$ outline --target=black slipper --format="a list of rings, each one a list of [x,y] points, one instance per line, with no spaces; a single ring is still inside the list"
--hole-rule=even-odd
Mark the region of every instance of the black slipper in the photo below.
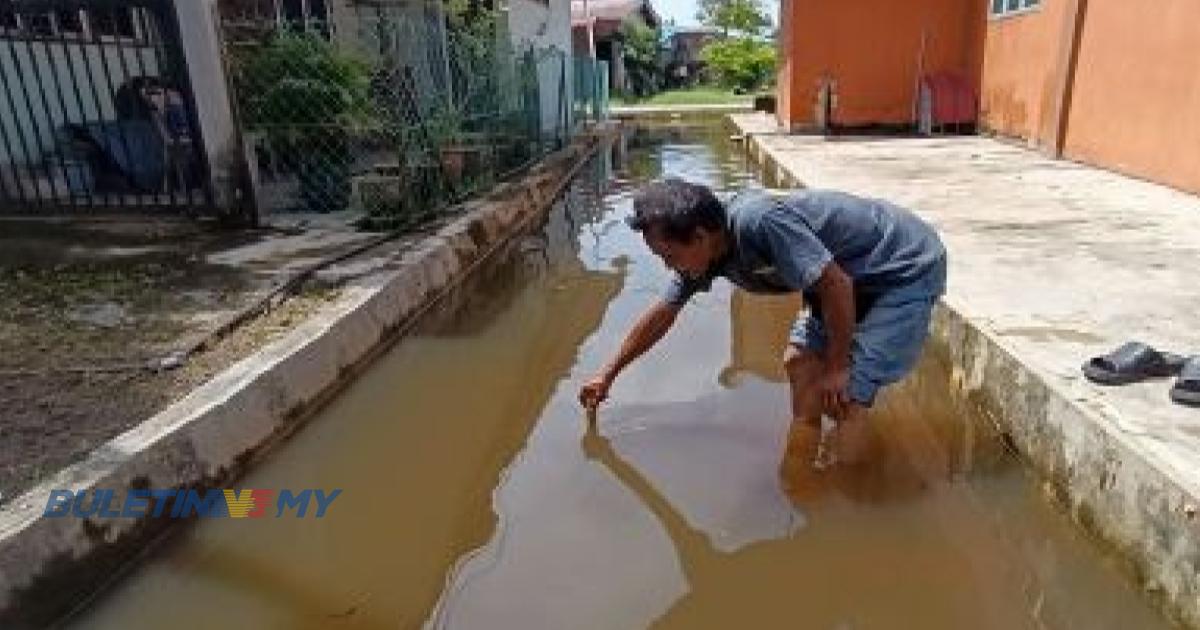
[[[1170,391],[1170,396],[1172,400],[1180,404],[1200,407],[1200,356],[1193,356],[1185,361],[1178,378]]]
[[[1108,354],[1091,359],[1081,367],[1085,375],[1091,381],[1106,385],[1122,385],[1150,378],[1168,377],[1179,373],[1185,362],[1185,357],[1169,353],[1161,352],[1145,344],[1137,342],[1128,342]]]

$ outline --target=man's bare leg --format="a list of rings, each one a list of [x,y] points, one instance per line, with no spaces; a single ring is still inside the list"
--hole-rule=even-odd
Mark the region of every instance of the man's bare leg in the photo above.
[[[784,354],[783,362],[791,386],[792,421],[789,431],[786,449],[780,464],[780,475],[786,492],[796,498],[810,498],[816,489],[816,482],[814,465],[821,441],[821,401],[814,388],[823,368],[823,361],[819,355],[811,351],[789,345]]]
[[[819,354],[790,344],[784,352],[783,362],[791,387],[791,402],[793,419],[819,426],[821,414],[821,400],[814,390],[815,384],[823,369],[823,360]]]
[[[865,460],[869,446],[870,434],[867,417],[868,413],[868,408],[856,402],[849,402],[836,417],[837,425],[834,437],[834,442],[839,463],[854,465],[861,463]]]

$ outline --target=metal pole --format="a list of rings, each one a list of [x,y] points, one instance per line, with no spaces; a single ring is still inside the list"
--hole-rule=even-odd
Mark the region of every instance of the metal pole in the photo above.
[[[596,54],[593,23],[590,12],[589,0],[582,0],[584,14],[585,26],[588,44],[589,58],[594,62],[596,59]]]
[[[75,69],[74,54],[66,38],[61,43],[66,65],[68,69],[76,104],[79,111],[80,125],[86,127],[89,121],[87,107],[83,102],[79,79]],[[93,193],[93,186],[88,184],[85,178],[84,186],[89,207],[93,208],[98,205]],[[81,28],[80,41],[84,39],[88,26],[84,22],[81,15],[80,24]],[[88,62],[85,53],[82,59],[84,63]],[[91,164],[87,163],[85,167],[90,172]]]

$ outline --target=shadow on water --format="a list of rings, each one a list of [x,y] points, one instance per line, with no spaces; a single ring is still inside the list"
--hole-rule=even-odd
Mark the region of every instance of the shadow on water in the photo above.
[[[1001,530],[972,523],[981,507],[967,479],[974,476],[987,484],[990,477],[1007,474],[1012,466],[995,442],[967,429],[950,408],[929,410],[931,392],[919,390],[944,374],[925,373],[916,378],[882,404],[882,412],[875,417],[879,434],[870,467],[854,470],[835,469],[824,474],[822,493],[793,502],[802,512],[774,532],[761,528],[747,540],[724,541],[729,532],[688,517],[688,502],[727,483],[705,474],[699,466],[673,472],[680,478],[667,478],[626,440],[622,429],[611,429],[629,409],[589,424],[580,447],[588,457],[602,464],[653,513],[674,544],[689,590],[654,624],[681,628],[795,625],[799,627],[977,627],[1004,628],[1038,627],[1008,578],[1011,568],[995,551]],[[702,401],[636,410],[634,416],[693,418],[712,416],[712,405]],[[744,476],[736,456],[713,461],[714,453],[692,452],[726,479]],[[737,509],[764,513],[767,502],[737,505]],[[923,512],[918,518],[925,532],[915,532],[908,511]],[[758,453],[760,459],[777,460],[778,449]],[[739,431],[731,428],[721,441],[736,441]],[[923,400],[922,410],[909,408],[913,400]],[[690,482],[698,486],[691,494],[681,487]],[[926,364],[925,372],[936,371],[937,366]],[[727,457],[733,449],[719,446]],[[599,430],[616,431],[606,437]]]
[[[622,375],[595,421],[589,423],[575,399],[580,384],[609,358],[632,322],[658,296],[668,273],[623,222],[638,183],[667,174],[705,182],[724,195],[757,183],[742,155],[712,122],[634,130],[597,161],[538,230],[513,242],[506,255],[488,267],[243,481],[242,487],[344,489],[323,520],[201,521],[76,620],[78,626],[107,628],[214,627],[484,628],[488,629],[809,627],[814,628],[1153,628],[1165,626],[1117,570],[1043,500],[1033,483],[985,423],[959,409],[947,390],[947,365],[931,351],[916,374],[883,398],[872,420],[877,436],[870,466],[821,476],[815,493],[790,498],[780,479],[789,428],[788,394],[778,362],[797,301],[745,295],[722,283],[696,297],[661,344]]]

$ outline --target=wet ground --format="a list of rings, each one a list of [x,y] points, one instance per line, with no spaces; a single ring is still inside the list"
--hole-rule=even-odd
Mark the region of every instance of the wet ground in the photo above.
[[[25,489],[84,457],[99,445],[152,416],[217,373],[284,332],[333,297],[333,287],[306,287],[268,316],[249,319],[232,334],[194,354],[177,369],[157,371],[146,368],[194,346],[267,294],[305,253],[292,245],[303,236],[265,230],[254,233],[215,230],[181,218],[172,220],[116,221],[0,220],[0,410],[0,504],[16,498]],[[275,259],[227,260],[235,254],[243,256],[270,247],[282,254]],[[355,240],[369,237],[348,228],[341,230]]]
[[[692,302],[661,346],[627,371],[592,425],[574,401],[578,387],[613,351],[628,326],[657,296],[667,272],[623,224],[633,184],[661,174],[679,175],[728,190],[755,182],[718,127],[635,134],[614,151],[616,171],[607,185],[585,178],[574,186],[540,232],[515,242],[508,256],[376,365],[238,485],[248,488],[342,488],[342,494],[322,519],[203,520],[148,553],[148,558],[83,609],[69,625],[85,628],[576,628],[1168,628],[1119,568],[1060,515],[987,424],[958,410],[946,392],[946,365],[930,350],[917,374],[885,397],[873,419],[877,432],[871,464],[860,471],[823,473],[799,496],[786,493],[780,478],[796,471],[783,456],[790,416],[777,358],[797,303],[747,296],[722,283]]]

